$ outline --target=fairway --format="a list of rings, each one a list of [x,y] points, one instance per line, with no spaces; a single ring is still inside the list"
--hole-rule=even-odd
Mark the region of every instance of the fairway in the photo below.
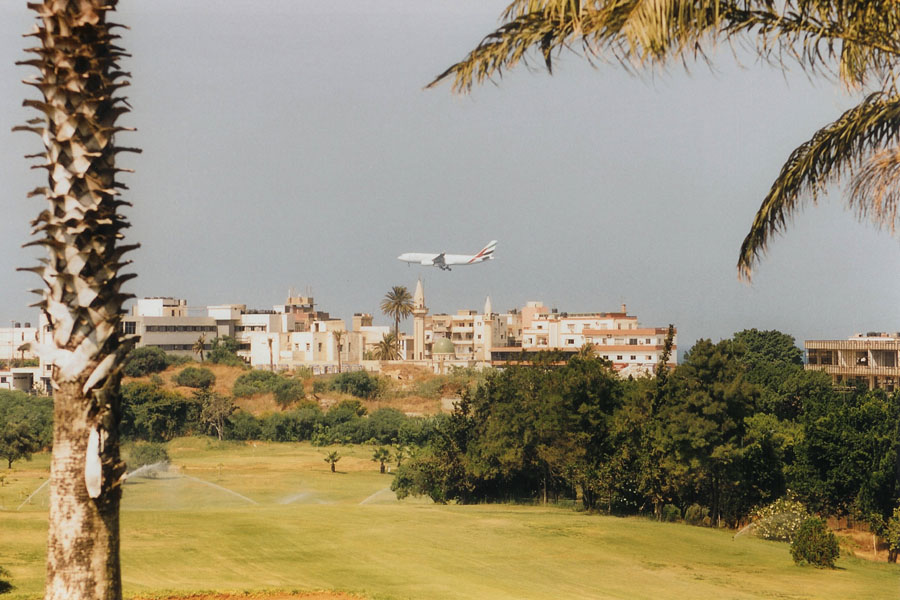
[[[339,590],[375,599],[574,598],[668,599],[823,598],[889,599],[900,594],[900,568],[843,556],[834,571],[794,567],[786,544],[767,542],[727,532],[645,520],[585,515],[565,508],[499,505],[440,506],[421,499],[398,501],[389,488],[392,475],[378,473],[378,464],[371,461],[372,447],[340,447],[336,474],[323,459],[327,450],[306,444],[222,443],[189,437],[168,444],[173,467],[150,478],[134,478],[126,485],[122,516],[123,580],[126,596],[207,591],[237,592],[269,590]],[[19,510],[15,509],[46,479],[48,458],[45,454],[15,465],[0,488],[0,564],[10,569],[16,589],[5,598],[33,598],[41,595],[46,524],[46,487]]]

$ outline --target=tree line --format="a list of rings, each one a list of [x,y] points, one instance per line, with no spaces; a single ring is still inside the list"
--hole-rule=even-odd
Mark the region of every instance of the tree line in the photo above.
[[[884,538],[891,526],[899,496],[900,395],[864,387],[834,389],[827,374],[802,369],[802,354],[790,336],[773,331],[745,330],[722,342],[698,341],[673,371],[660,370],[655,378],[619,380],[608,361],[583,353],[556,367],[553,362],[492,372],[477,390],[465,393],[450,417],[442,421],[423,449],[400,468],[392,486],[399,496],[426,495],[438,502],[459,502],[576,500],[585,509],[620,514],[676,515],[697,523],[734,526],[747,520],[753,510],[790,494],[819,514],[847,516],[864,521]]]

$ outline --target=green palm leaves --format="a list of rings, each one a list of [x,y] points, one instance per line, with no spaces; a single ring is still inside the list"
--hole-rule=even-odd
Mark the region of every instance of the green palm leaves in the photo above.
[[[413,299],[406,286],[394,286],[385,296],[380,305],[382,312],[395,320],[394,334],[399,340],[399,323],[401,319],[408,318],[412,313],[413,303]]]
[[[428,87],[449,79],[455,91],[464,93],[537,54],[549,70],[555,56],[565,48],[581,54],[589,60],[615,60],[629,70],[707,59],[715,45],[724,42],[752,46],[760,57],[782,68],[793,61],[809,72],[837,77],[850,89],[869,88],[870,94],[856,107],[848,111],[795,150],[772,185],[741,248],[738,264],[740,276],[749,277],[758,257],[765,251],[772,233],[783,229],[787,218],[800,208],[804,199],[813,200],[831,184],[851,180],[850,204],[859,213],[894,229],[897,201],[895,189],[900,166],[900,156],[897,152],[898,116],[897,68],[900,60],[900,3],[890,0],[837,2],[830,0],[731,0],[514,0],[502,15],[500,27],[486,36],[465,58],[439,75]]]

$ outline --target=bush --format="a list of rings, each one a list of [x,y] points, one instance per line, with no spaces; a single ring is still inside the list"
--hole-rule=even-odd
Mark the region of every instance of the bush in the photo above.
[[[173,379],[176,385],[194,388],[209,388],[215,383],[216,379],[215,375],[209,369],[202,367],[197,367],[189,366],[180,371]]]
[[[756,536],[764,539],[776,541],[792,541],[804,520],[808,518],[809,514],[804,504],[795,498],[791,493],[769,505],[755,511],[750,515],[754,518],[755,532]]]
[[[342,373],[335,376],[332,383],[332,387],[338,391],[352,395],[359,398],[370,398],[377,395],[379,387],[378,378],[370,375],[364,371],[357,371],[353,372]]]
[[[681,510],[676,506],[672,504],[665,504],[662,509],[661,514],[662,521],[667,522],[677,522],[681,517]]]
[[[127,462],[131,471],[133,471],[141,467],[158,463],[168,463],[170,459],[166,449],[164,445],[157,443],[146,442],[133,445],[127,452]]]
[[[11,576],[8,570],[1,566],[0,567],[0,594],[8,593],[15,588],[12,583],[7,580]]]
[[[187,435],[199,428],[199,419],[201,407],[194,398],[186,398],[177,392],[166,390],[154,385],[142,382],[131,382],[121,387],[122,413],[121,431],[124,436],[152,441],[165,441],[181,435]]]
[[[313,381],[313,385],[312,389],[314,394],[319,394],[324,393],[330,390],[332,386],[330,378],[318,378]]]
[[[684,517],[685,522],[691,525],[698,526],[706,525],[709,521],[709,509],[700,505],[695,503],[690,506],[685,510]]]
[[[256,394],[269,393],[274,391],[277,384],[281,381],[281,377],[275,373],[268,371],[256,370],[252,370],[238,377],[233,387],[233,395],[236,397],[248,397]]]
[[[807,563],[817,567],[823,567],[834,568],[835,561],[839,555],[839,548],[837,538],[827,527],[825,521],[817,517],[808,517],[800,526],[791,545],[791,556],[796,564]]]
[[[125,375],[131,377],[141,377],[163,371],[169,366],[169,361],[165,352],[161,348],[150,346],[137,348],[130,353],[128,361],[123,370]]]
[[[245,366],[246,363],[237,356],[238,344],[236,340],[231,336],[215,337],[207,356],[207,360],[215,364],[221,364],[231,366]]]
[[[283,407],[304,399],[305,395],[303,384],[300,380],[281,378],[274,386],[274,393],[276,402]]]
[[[261,422],[253,415],[244,411],[238,410],[229,417],[226,437],[237,440],[257,440],[261,438]]]

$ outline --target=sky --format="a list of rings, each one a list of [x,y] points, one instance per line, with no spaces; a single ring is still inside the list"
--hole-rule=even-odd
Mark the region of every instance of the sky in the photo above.
[[[121,44],[133,55],[121,65],[134,76],[125,93],[135,110],[120,121],[138,131],[120,136],[119,144],[143,148],[143,155],[120,154],[129,201],[127,242],[142,244],[131,256],[137,277],[126,288],[135,295],[185,297],[192,307],[233,302],[263,309],[284,301],[290,288],[313,295],[319,308],[347,320],[355,312],[373,312],[377,325],[390,323],[377,306],[392,285],[414,287],[421,276],[431,313],[482,308],[488,295],[496,312],[537,300],[566,312],[616,311],[623,302],[644,326],[676,325],[682,353],[700,338],[723,339],[744,328],[779,329],[799,340],[843,338],[862,331],[900,331],[900,242],[847,211],[840,189],[799,213],[785,234],[775,239],[750,284],[738,280],[735,266],[740,246],[758,206],[790,152],[859,100],[834,82],[759,64],[754,56],[722,47],[715,53],[713,70],[703,65],[633,76],[615,64],[592,66],[574,54],[563,54],[553,73],[521,67],[463,97],[452,93],[448,84],[427,91],[423,87],[495,27],[507,0],[355,0],[351,3],[302,0],[122,0],[113,20],[127,25]],[[33,264],[39,253],[20,247],[30,239],[29,223],[43,208],[44,199],[25,196],[43,181],[22,155],[41,151],[38,137],[9,130],[34,115],[20,103],[36,93],[20,82],[33,71],[13,63],[23,59],[33,18],[22,2],[2,2],[0,12],[0,162],[0,323],[38,320],[32,293],[40,279],[14,269]],[[401,252],[475,253],[491,239],[500,240],[493,262],[445,271],[398,262]]]

